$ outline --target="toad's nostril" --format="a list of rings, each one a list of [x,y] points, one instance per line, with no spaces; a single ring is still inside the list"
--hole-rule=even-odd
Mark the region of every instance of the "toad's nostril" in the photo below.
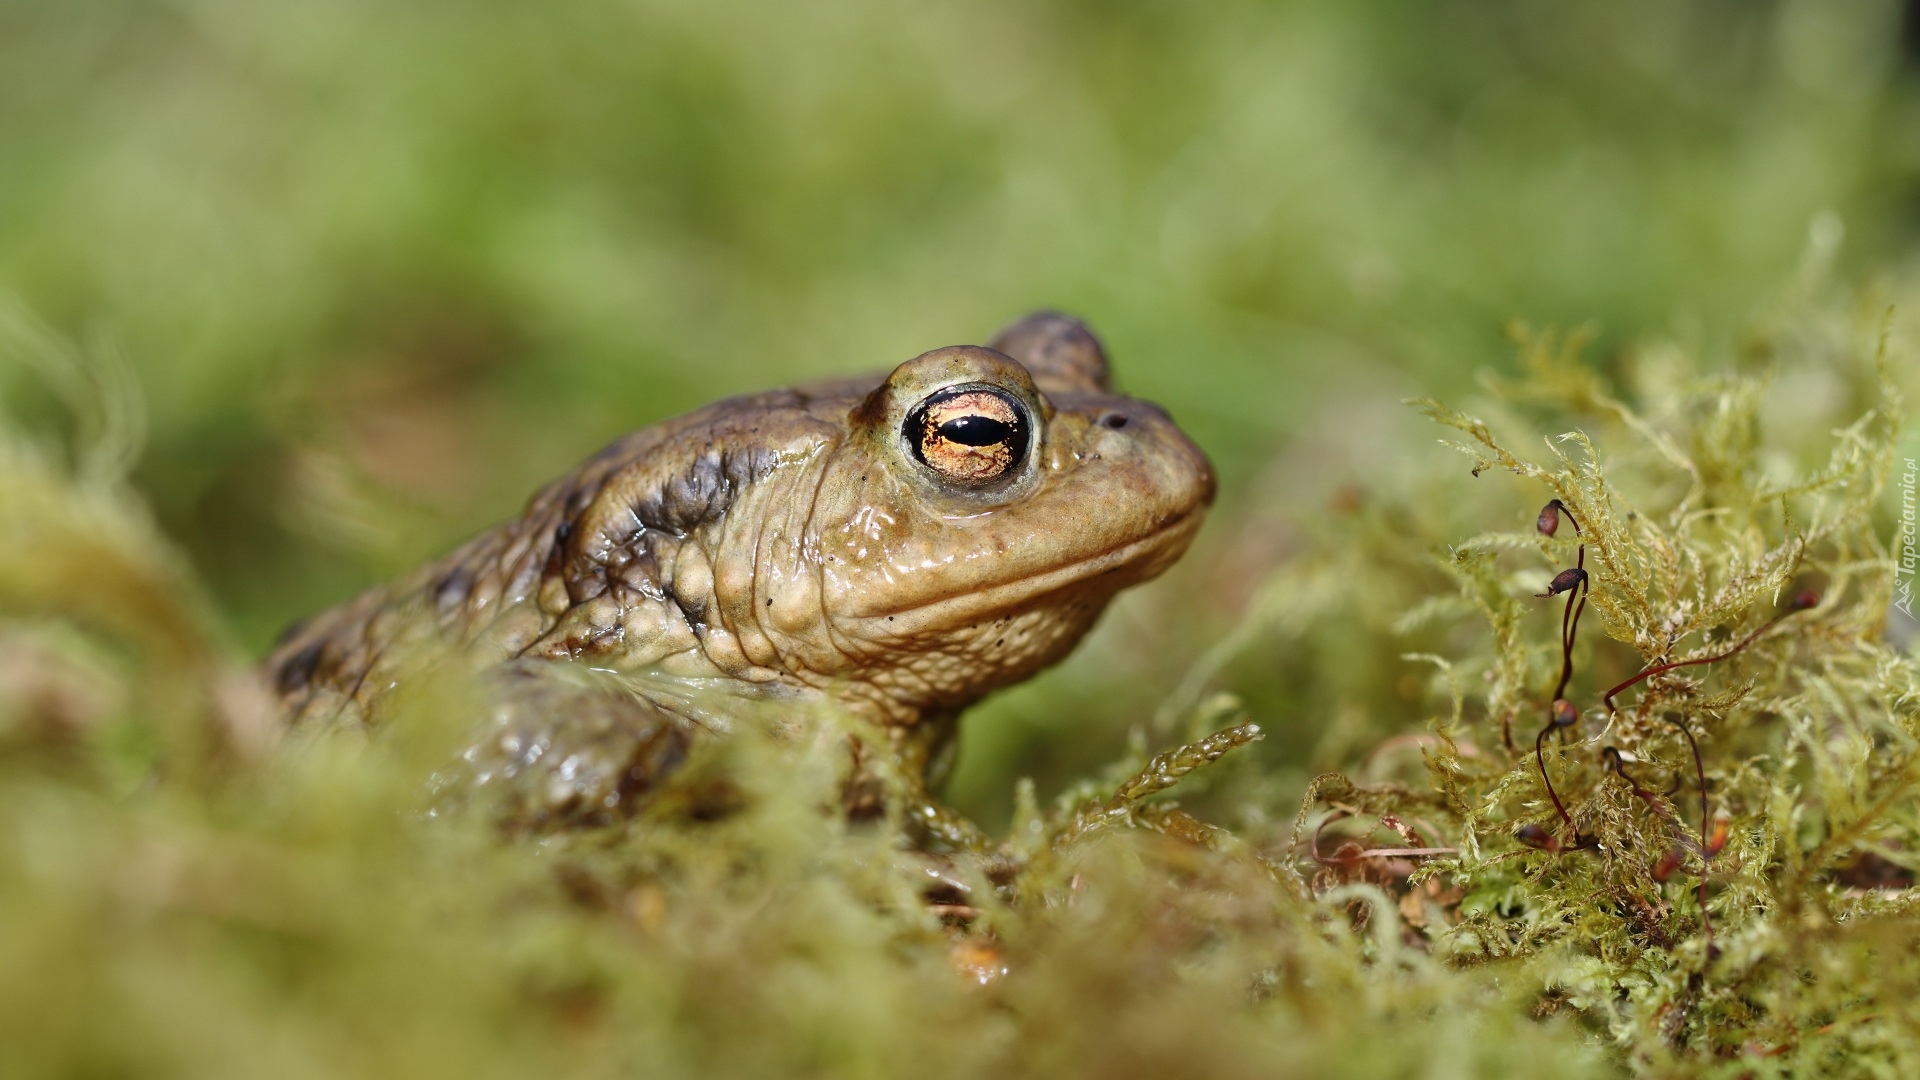
[[[1102,417],[1100,423],[1109,429],[1118,430],[1125,428],[1130,420],[1126,415],[1118,413],[1109,413]]]

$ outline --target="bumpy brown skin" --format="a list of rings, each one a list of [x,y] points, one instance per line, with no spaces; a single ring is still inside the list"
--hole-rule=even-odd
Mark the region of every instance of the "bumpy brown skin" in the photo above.
[[[735,398],[627,436],[533,497],[525,513],[395,584],[374,590],[295,629],[265,662],[292,719],[375,723],[402,670],[447,658],[500,668],[508,689],[479,779],[530,770],[541,759],[557,779],[531,798],[563,817],[630,804],[701,726],[717,726],[691,703],[698,688],[755,698],[825,697],[896,731],[950,719],[965,705],[1063,658],[1118,590],[1157,575],[1184,551],[1214,494],[1208,461],[1157,407],[1111,393],[1101,346],[1079,322],[1046,312],[1008,328],[988,347],[938,348],[901,365],[885,379],[843,380]],[[915,457],[905,432],[910,411],[931,394],[958,385],[993,387],[1021,403],[1032,420],[1030,444],[1015,469],[985,486],[956,483]],[[624,673],[619,689],[579,684],[586,670]],[[646,722],[618,718],[635,685],[662,688],[637,694]]]

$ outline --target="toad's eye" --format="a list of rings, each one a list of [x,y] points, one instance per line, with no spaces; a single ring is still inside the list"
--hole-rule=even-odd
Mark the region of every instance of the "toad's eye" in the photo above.
[[[1012,474],[1023,461],[1030,440],[1025,410],[1017,400],[997,389],[978,387],[954,387],[935,393],[922,402],[906,419],[904,434],[916,458],[945,479],[968,486],[983,486]]]

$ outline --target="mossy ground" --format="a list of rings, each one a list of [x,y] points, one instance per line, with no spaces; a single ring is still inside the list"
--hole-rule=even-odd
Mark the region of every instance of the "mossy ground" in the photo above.
[[[241,657],[221,645],[191,577],[123,486],[114,409],[96,395],[95,435],[71,456],[11,435],[4,447],[5,708],[0,720],[0,1061],[9,1075],[908,1075],[1537,1075],[1543,1061],[1558,1075],[1903,1075],[1920,1066],[1913,878],[1920,841],[1920,664],[1886,640],[1892,588],[1885,491],[1901,420],[1892,317],[1864,300],[1850,317],[1814,304],[1755,334],[1745,355],[1718,370],[1657,347],[1638,353],[1617,389],[1581,362],[1577,337],[1520,334],[1521,377],[1487,382],[1480,418],[1426,403],[1473,461],[1436,449],[1327,518],[1325,536],[1271,572],[1244,624],[1194,669],[1198,689],[1283,638],[1347,624],[1346,648],[1397,651],[1432,710],[1425,722],[1379,728],[1346,769],[1288,794],[1242,749],[1258,735],[1244,702],[1216,695],[1165,713],[1190,741],[1147,760],[1150,715],[1141,714],[1133,755],[1042,806],[1024,783],[1004,838],[919,812],[904,777],[888,818],[850,824],[838,808],[854,726],[823,713],[710,744],[639,818],[615,828],[504,837],[484,802],[429,792],[474,712],[467,686],[429,683],[374,737],[282,736]],[[1592,615],[1570,652],[1579,720],[1537,743],[1563,659],[1559,597],[1532,597],[1583,543]],[[1637,683],[1608,715],[1599,695],[1647,666],[1721,653],[1761,628],[1742,651]],[[73,352],[42,354],[73,386],[112,385],[111,372]],[[1531,522],[1549,497],[1583,528],[1546,537]],[[1702,820],[1686,728],[1698,743],[1712,817]],[[1804,444],[1770,441],[1768,429],[1811,432]]]

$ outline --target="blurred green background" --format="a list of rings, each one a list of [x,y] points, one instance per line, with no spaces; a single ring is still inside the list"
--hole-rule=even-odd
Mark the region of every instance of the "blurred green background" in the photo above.
[[[1044,790],[1110,755],[1234,620],[1253,582],[1368,470],[1431,441],[1397,397],[1459,391],[1478,369],[1509,364],[1504,321],[1596,325],[1598,358],[1650,334],[1674,335],[1709,354],[1734,349],[1738,327],[1814,254],[1850,273],[1904,262],[1920,223],[1920,130],[1911,17],[1889,2],[1386,2],[793,2],[230,0],[0,2],[0,285],[87,348],[122,350],[141,375],[152,423],[138,484],[200,571],[239,648],[258,653],[284,624],[447,548],[619,433],[731,393],[893,364],[932,346],[976,340],[1039,305],[1076,311],[1106,337],[1125,388],[1168,406],[1222,467],[1220,512],[1193,560],[1121,608],[1067,668],[991,703],[970,724],[953,798],[991,824],[1004,820],[1012,777],[1038,774]],[[1245,694],[1284,703],[1283,664],[1243,676]],[[52,414],[19,382],[5,388],[30,421]],[[1305,768],[1308,750],[1267,747],[1273,763]]]

